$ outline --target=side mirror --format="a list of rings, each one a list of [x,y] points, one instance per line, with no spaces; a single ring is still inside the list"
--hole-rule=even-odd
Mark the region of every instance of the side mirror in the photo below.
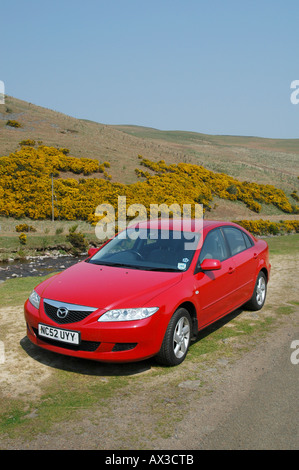
[[[89,247],[88,253],[88,257],[90,257],[94,255],[99,249],[100,248],[91,247],[90,249]]]
[[[202,271],[206,271],[219,270],[221,267],[221,263],[219,260],[215,259],[204,259],[200,266]]]

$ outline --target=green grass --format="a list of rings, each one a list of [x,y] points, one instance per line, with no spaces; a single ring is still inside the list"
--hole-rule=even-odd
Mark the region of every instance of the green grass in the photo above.
[[[240,316],[241,310],[237,310],[226,317],[213,324],[209,327],[201,331],[195,344],[191,347],[186,360],[190,360],[196,362],[204,355],[211,355],[212,359],[216,355],[231,354],[231,345],[229,341],[232,338],[240,343],[240,350],[243,340],[245,340],[244,344],[246,344],[246,340],[252,335],[259,336],[269,331],[270,328],[274,321],[272,317],[266,317],[253,322],[252,321],[244,320]],[[228,322],[229,327],[225,327]]]
[[[281,315],[289,315],[293,313],[294,311],[294,307],[291,305],[282,305],[276,308],[276,313],[277,313]]]
[[[69,230],[72,226],[77,225],[77,232],[83,233],[88,241],[98,244],[100,243],[96,237],[94,227],[84,221],[68,221],[34,220],[26,218],[18,220],[11,218],[0,217],[0,261],[4,261],[10,258],[15,259],[20,259],[37,254],[42,254],[46,251],[57,250],[66,253],[71,251],[71,244],[66,240]],[[27,241],[25,245],[22,245],[19,240],[19,234],[15,229],[16,225],[25,223],[34,227],[37,232],[26,232]]]
[[[67,245],[66,241],[65,236],[61,235],[42,235],[30,233],[27,233],[27,241],[26,245],[20,244],[19,238],[18,238],[20,234],[9,236],[0,236],[0,247],[7,252],[12,252],[25,249],[32,250],[37,250],[41,251],[53,248],[59,245]]]
[[[1,304],[7,307],[11,307],[20,305],[24,303],[28,297],[35,286],[40,283],[44,280],[54,275],[54,273],[46,276],[34,277],[28,277],[12,279],[7,280],[0,284],[0,290]]]
[[[278,236],[273,237],[269,237],[263,238],[268,242],[270,255],[279,255],[290,254],[299,252],[299,234],[292,234],[288,235]]]

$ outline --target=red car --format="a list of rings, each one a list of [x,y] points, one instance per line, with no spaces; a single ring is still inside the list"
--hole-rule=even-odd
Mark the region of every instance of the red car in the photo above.
[[[185,358],[192,338],[202,329],[246,303],[250,309],[260,310],[264,305],[270,272],[268,245],[264,240],[259,240],[234,223],[204,220],[201,230],[194,229],[195,223],[191,225],[188,239],[193,236],[193,242],[187,246],[185,234],[182,230],[182,221],[166,221],[162,219],[154,223],[144,222],[122,232],[98,249],[91,249],[87,259],[44,281],[35,288],[24,306],[28,338],[35,344],[45,349],[66,355],[106,362],[126,362],[142,360],[154,356],[159,362],[169,366],[180,364]]]

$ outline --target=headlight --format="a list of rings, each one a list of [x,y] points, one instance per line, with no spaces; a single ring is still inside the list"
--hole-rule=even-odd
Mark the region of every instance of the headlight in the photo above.
[[[39,309],[40,301],[40,296],[33,290],[29,297],[29,300],[32,305],[36,308]]]
[[[105,322],[126,321],[139,320],[144,319],[149,317],[158,311],[159,307],[154,307],[150,308],[133,308],[123,309],[111,310],[102,315],[98,320],[100,322]]]

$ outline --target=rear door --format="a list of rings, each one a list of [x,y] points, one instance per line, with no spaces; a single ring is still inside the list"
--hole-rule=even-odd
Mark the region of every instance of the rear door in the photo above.
[[[241,230],[236,227],[222,227],[223,232],[228,244],[231,256],[233,257],[236,269],[236,278],[237,298],[239,305],[247,301],[251,297],[254,287],[256,271],[258,262],[256,249],[252,240]]]
[[[200,328],[212,322],[227,313],[233,310],[237,303],[236,292],[236,273],[234,259],[231,257],[226,243],[223,234],[219,228],[210,231],[205,238],[199,257],[197,265],[199,267],[203,260],[207,258],[220,260],[221,266],[220,270],[206,271],[204,272],[200,271],[194,275],[195,287],[194,285],[197,311],[199,312],[198,323]]]

